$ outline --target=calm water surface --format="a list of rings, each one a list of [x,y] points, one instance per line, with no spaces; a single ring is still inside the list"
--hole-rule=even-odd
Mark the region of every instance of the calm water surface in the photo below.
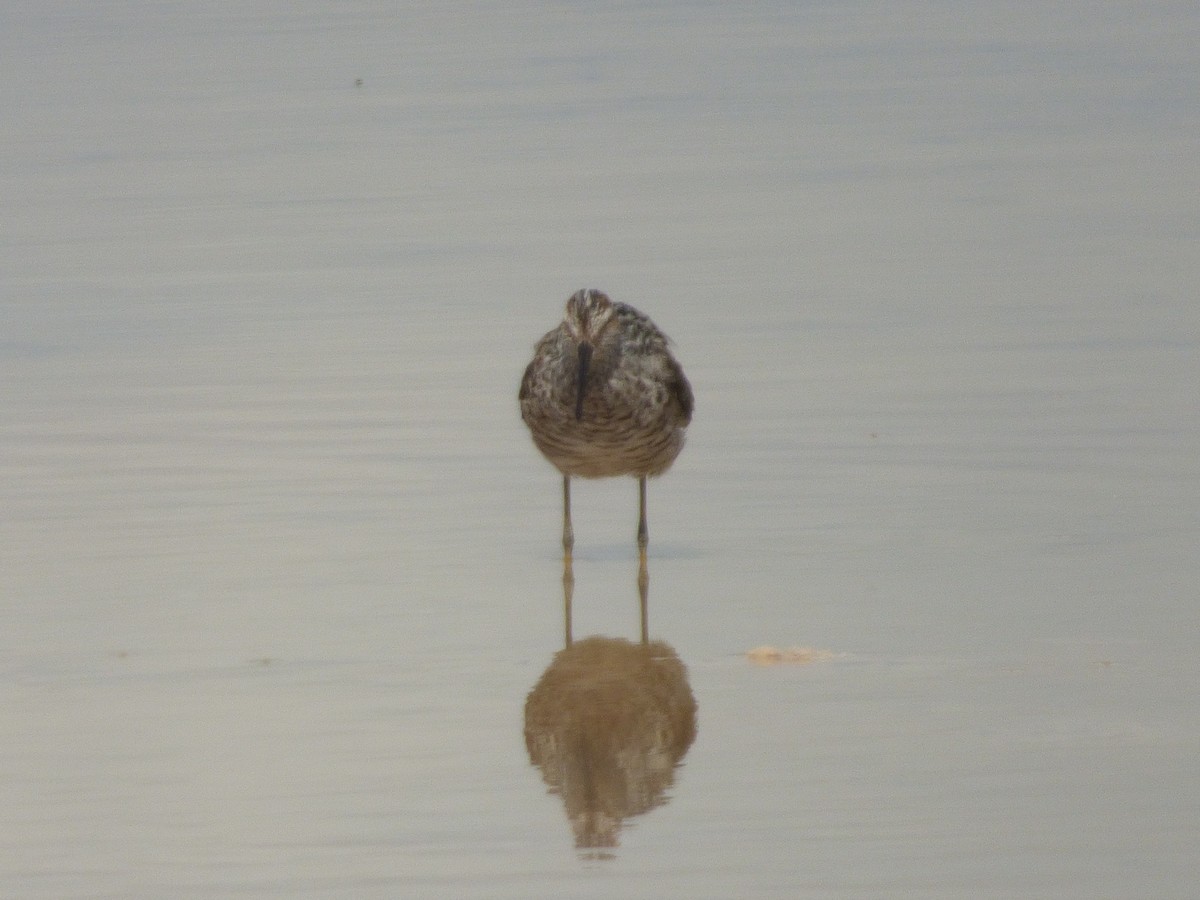
[[[482,4],[468,13],[436,4],[163,5],[134,2],[94,6],[17,2],[0,11],[3,218],[0,235],[0,895],[26,897],[1164,897],[1193,895],[1200,830],[1197,557],[1200,529],[1198,110],[1200,12],[1176,3],[1059,4],[1054,11],[996,4],[663,4],[602,10],[574,4]],[[672,337],[698,395],[688,449],[650,493],[649,636],[664,643],[647,662],[564,663],[558,477],[534,450],[516,414],[516,385],[536,338],[556,324],[568,293],[587,284],[647,310]],[[638,638],[633,481],[576,486],[575,637]],[[550,671],[572,673],[534,722],[555,752],[531,763],[525,699]],[[761,644],[822,650],[811,663],[755,667],[744,653]]]

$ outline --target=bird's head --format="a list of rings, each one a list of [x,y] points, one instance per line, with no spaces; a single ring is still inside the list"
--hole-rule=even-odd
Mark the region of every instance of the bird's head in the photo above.
[[[613,305],[609,297],[601,291],[590,289],[583,289],[574,293],[567,301],[564,319],[564,323],[571,338],[578,343],[595,344],[606,327],[614,317]]]
[[[567,301],[564,322],[566,330],[579,349],[576,376],[576,393],[575,418],[582,421],[584,401],[588,384],[588,375],[593,352],[604,331],[614,319],[613,305],[608,296],[602,292],[590,289],[582,289],[573,294]]]

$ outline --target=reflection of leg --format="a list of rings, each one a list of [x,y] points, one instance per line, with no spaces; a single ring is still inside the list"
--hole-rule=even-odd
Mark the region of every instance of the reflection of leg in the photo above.
[[[564,474],[563,479],[563,536],[562,540],[565,557],[569,560],[572,554],[574,540],[570,509],[570,476]]]
[[[572,609],[574,581],[572,560],[570,554],[564,555],[563,567],[564,630],[565,646],[569,647],[573,644],[572,627]]]
[[[639,521],[637,537],[637,545],[644,557],[648,544],[648,533],[646,507],[646,493],[647,487],[646,480],[646,476],[639,477]]]
[[[638,583],[640,602],[640,616],[641,640],[643,644],[648,643],[648,591],[649,579],[646,553],[642,550],[639,554],[639,562]]]

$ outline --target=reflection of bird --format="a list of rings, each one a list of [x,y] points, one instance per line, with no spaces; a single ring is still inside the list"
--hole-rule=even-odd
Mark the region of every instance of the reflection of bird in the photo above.
[[[688,684],[686,669],[672,648],[660,641],[636,644],[620,639],[592,637],[573,643],[558,653],[527,697],[525,708],[525,741],[531,761],[539,767],[552,792],[562,795],[578,849],[615,848],[623,821],[664,803],[675,769],[695,738],[696,703]]]
[[[564,516],[562,545],[569,556],[574,545],[570,515],[570,476],[591,477],[631,475],[639,479],[638,548],[644,555],[648,540],[646,517],[646,478],[666,472],[681,450],[693,410],[693,392],[679,364],[670,353],[666,336],[642,313],[595,290],[579,290],[568,299],[563,323],[542,338],[522,380],[519,395],[521,413],[539,450],[563,475]]]

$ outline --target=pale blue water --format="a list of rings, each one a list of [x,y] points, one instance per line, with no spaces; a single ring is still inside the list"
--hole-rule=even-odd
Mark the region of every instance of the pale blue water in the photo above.
[[[1000,4],[477,5],[131,4],[7,4],[0,16],[0,703],[0,895],[27,897],[422,896],[1191,897],[1200,837],[1197,557],[1200,529],[1199,105],[1198,12],[1183,4],[1060,4],[1051,10]],[[561,644],[558,478],[530,444],[516,413],[516,385],[536,338],[554,325],[569,292],[588,284],[644,309],[670,334],[697,393],[697,416],[680,462],[651,488],[650,628],[688,664],[699,728],[663,804],[630,820],[604,858],[575,849],[563,805],[528,762],[522,732],[524,699]],[[637,635],[633,482],[576,486],[575,634]],[[833,658],[807,666],[755,668],[742,655],[759,644],[829,649]]]

